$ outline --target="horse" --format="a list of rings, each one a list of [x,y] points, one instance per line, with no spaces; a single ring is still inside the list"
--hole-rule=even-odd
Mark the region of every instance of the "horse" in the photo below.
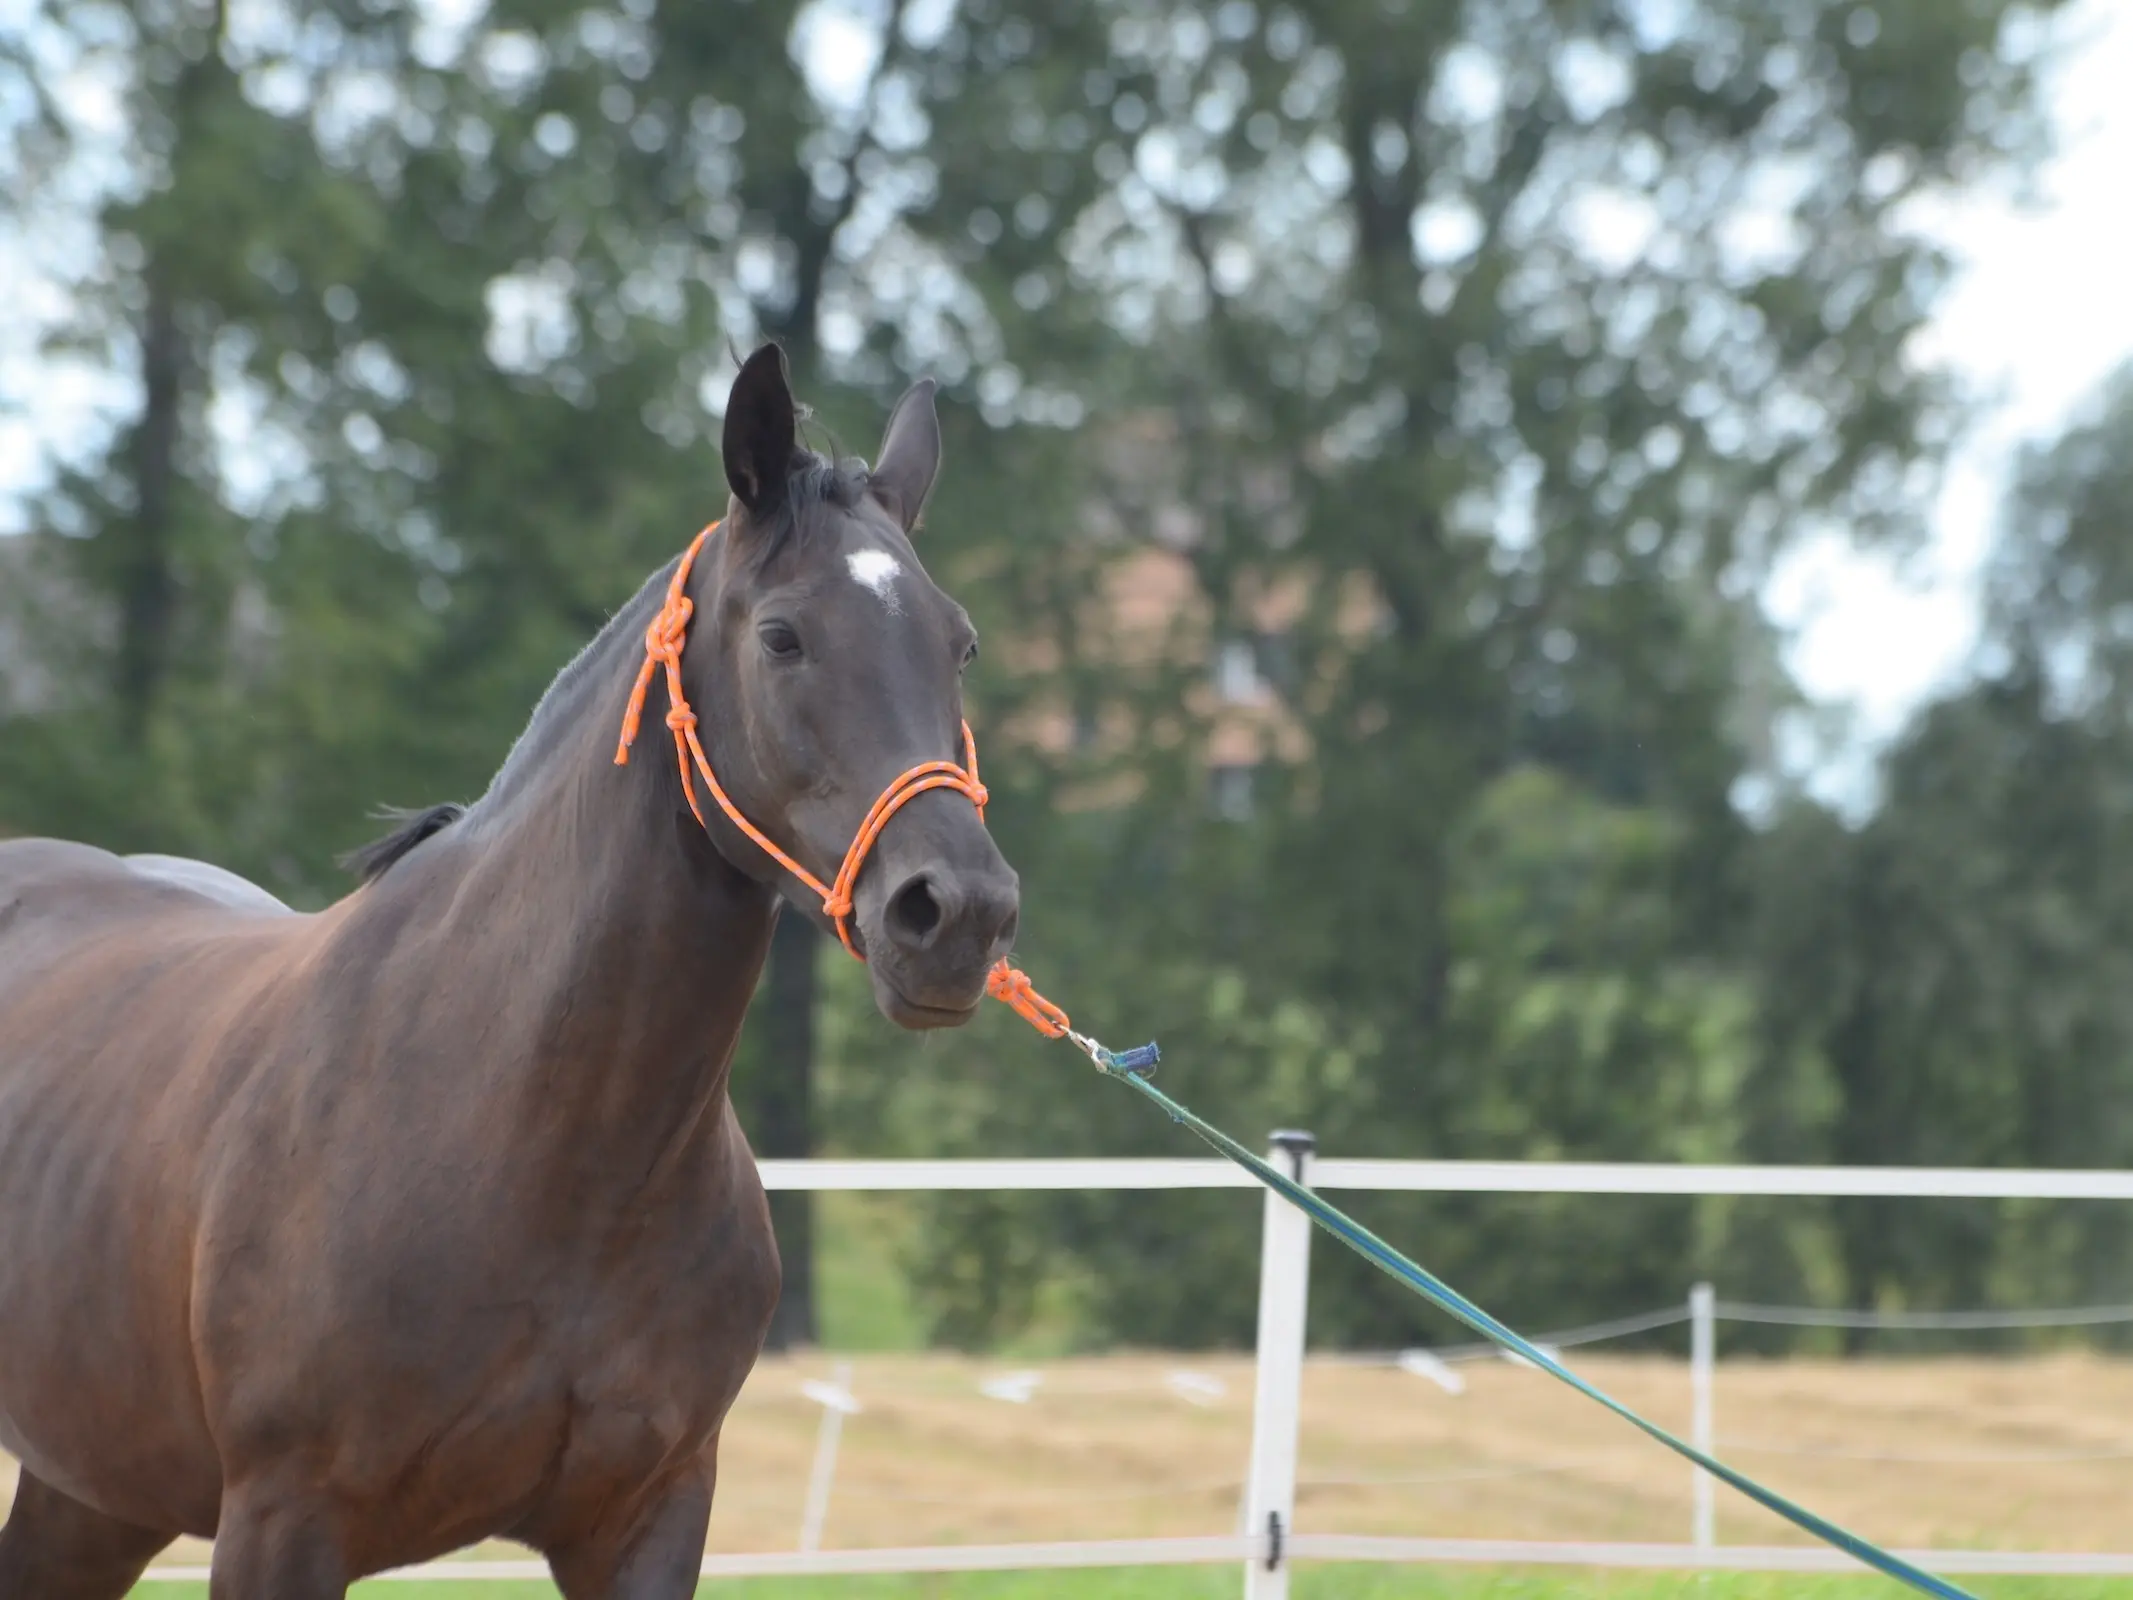
[[[811,916],[866,959],[877,1009],[906,1030],[960,1025],[1015,939],[1020,885],[983,825],[960,683],[977,643],[968,615],[926,575],[911,541],[942,456],[932,382],[915,384],[894,407],[875,466],[805,449],[781,350],[766,344],[740,365],[723,423],[724,519],[647,583],[555,680],[482,799],[423,812],[361,854],[359,886],[328,909],[305,915],[219,868],[41,839],[0,843],[0,1443],[21,1462],[20,1486],[0,1540],[0,1600],[114,1600],[181,1533],[213,1538],[213,1600],[318,1600],[363,1577],[497,1536],[532,1547],[570,1599],[657,1600],[694,1593],[707,1532],[722,1421],[760,1353],[781,1282],[761,1178],[726,1092],[733,1050],[779,914]],[[618,760],[613,741],[640,665],[637,695],[700,759],[721,803],[700,807],[686,763]],[[868,806],[915,766],[955,776],[913,786],[885,823]],[[846,901],[827,905],[816,869],[843,859]]]

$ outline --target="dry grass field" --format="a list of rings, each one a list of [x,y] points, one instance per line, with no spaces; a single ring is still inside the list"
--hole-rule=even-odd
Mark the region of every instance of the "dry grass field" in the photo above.
[[[1013,1369],[946,1356],[857,1357],[851,1388],[865,1410],[847,1421],[825,1543],[839,1546],[1218,1533],[1234,1530],[1250,1429],[1250,1365],[1247,1359],[1121,1355],[1044,1363],[1037,1391],[1022,1405],[984,1396],[979,1384]],[[2133,1550],[2133,1362],[2073,1355],[2024,1360],[1721,1363],[1715,1392],[1722,1453],[1776,1487],[1882,1541],[1907,1545],[2076,1550]],[[1307,1370],[1299,1467],[1300,1531],[1555,1539],[1685,1540],[1691,1469],[1634,1430],[1540,1374],[1491,1360],[1461,1368],[1469,1388],[1456,1396],[1401,1370],[1314,1362]],[[765,1363],[751,1382],[730,1426],[712,1542],[724,1550],[791,1548],[820,1412],[799,1390],[831,1366],[816,1359]],[[1591,1357],[1579,1369],[1666,1427],[1687,1430],[1688,1375],[1676,1360]],[[1805,1536],[1721,1489],[1719,1537],[1737,1543],[1793,1543]],[[1220,1381],[1220,1396],[1171,1378],[1181,1372]]]
[[[1250,1366],[1246,1358],[1123,1354],[1039,1363],[1037,1388],[1023,1404],[987,1396],[981,1386],[1017,1371],[1012,1365],[945,1355],[858,1355],[851,1387],[864,1410],[847,1420],[824,1543],[838,1547],[1218,1533],[1234,1530],[1250,1428]],[[1904,1545],[2073,1550],[2133,1550],[2133,1362],[2072,1355],[2020,1360],[1722,1362],[1716,1401],[1723,1453],[1776,1486],[1878,1540]],[[1680,1540],[1688,1535],[1689,1469],[1633,1430],[1538,1374],[1494,1361],[1462,1367],[1469,1388],[1458,1396],[1396,1369],[1313,1362],[1306,1377],[1298,1527],[1305,1531],[1518,1538]],[[720,1551],[791,1549],[795,1543],[820,1414],[801,1384],[830,1375],[829,1357],[765,1361],[729,1423],[711,1544]],[[1580,1369],[1667,1427],[1685,1428],[1689,1401],[1683,1365],[1664,1359],[1589,1357]],[[1800,1535],[1721,1489],[1720,1537],[1730,1543],[1800,1542]],[[188,1542],[172,1559],[199,1559],[205,1550]]]

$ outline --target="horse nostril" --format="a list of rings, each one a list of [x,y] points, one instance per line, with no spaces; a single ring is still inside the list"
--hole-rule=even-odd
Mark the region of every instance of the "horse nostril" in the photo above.
[[[922,943],[929,939],[941,923],[943,914],[929,881],[922,876],[911,882],[894,897],[887,911],[893,930],[915,942]]]

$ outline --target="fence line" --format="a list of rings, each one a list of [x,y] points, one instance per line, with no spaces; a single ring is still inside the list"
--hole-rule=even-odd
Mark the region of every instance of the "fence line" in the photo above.
[[[1239,1536],[1259,1539],[1265,1554],[1244,1563],[1245,1600],[1286,1600],[1294,1559],[1567,1561],[1603,1565],[1755,1566],[1767,1570],[1843,1570],[1851,1560],[1833,1551],[1725,1550],[1717,1544],[1713,1481],[1698,1469],[1691,1477],[1691,1543],[1685,1546],[1537,1545],[1489,1541],[1359,1540],[1295,1532],[1296,1462],[1311,1232],[1302,1215],[1269,1194],[1264,1197],[1253,1435]],[[2133,1173],[1994,1169],[1777,1167],[1601,1163],[1464,1162],[1320,1159],[1309,1135],[1276,1133],[1269,1157],[1314,1188],[1418,1192],[2133,1200]],[[2133,1320],[2133,1306],[1965,1312],[1883,1312],[1718,1302],[1709,1285],[1697,1284],[1687,1304],[1569,1328],[1535,1342],[1559,1348],[1595,1343],[1687,1322],[1691,1325],[1691,1382],[1696,1440],[1708,1453],[1714,1445],[1715,1324],[1720,1320],[1782,1322],[1803,1326],[1970,1329],[2097,1325]],[[764,1163],[766,1184],[776,1188],[953,1189],[1247,1189],[1253,1180],[1227,1163],[1201,1160],[1046,1160]],[[2133,1572],[2133,1555],[2008,1558],[2012,1563],[1978,1568],[1935,1551],[1921,1560],[1952,1570]],[[1386,1359],[1457,1390],[1448,1363],[1497,1355],[1493,1345],[1403,1351]]]
[[[1286,1597],[1288,1563],[1320,1547],[1318,1538],[1290,1531],[1297,1490],[1418,1487],[1576,1472],[1590,1463],[1507,1464],[1422,1474],[1297,1477],[1295,1447],[1303,1367],[1303,1311],[1308,1292],[1308,1233],[1298,1228],[1303,1219],[1268,1196],[1263,1238],[1259,1364],[1250,1473],[1244,1481],[1240,1535],[1258,1532],[1275,1559],[1246,1565],[1246,1600]],[[1863,1328],[1970,1330],[2098,1325],[2133,1320],[2133,1306],[2107,1305],[2005,1311],[1883,1312],[1718,1301],[1708,1285],[1697,1284],[1684,1307],[1667,1307],[1560,1330],[1535,1341],[1558,1348],[1591,1344],[1690,1323],[1693,1430],[1700,1448],[1714,1454],[1715,1325],[1722,1320]],[[1725,1446],[1741,1453],[1800,1459],[1923,1465],[2022,1465],[2133,1460],[2133,1449],[1997,1452],[1866,1451],[1729,1437]],[[1381,1354],[1313,1357],[1318,1365],[1385,1364],[1448,1380],[1448,1363],[1501,1356],[1494,1345],[1470,1344]],[[1740,1565],[1716,1543],[1715,1483],[1701,1470],[1692,1473],[1690,1551],[1713,1567]],[[1354,1559],[1407,1559],[1396,1552],[1435,1551],[1411,1559],[1465,1559],[1447,1552],[1460,1542],[1424,1540],[1375,1544],[1378,1555]],[[1310,1150],[1293,1137],[1278,1149],[1306,1178],[1316,1176]],[[2079,1570],[2133,1572],[2133,1555],[2065,1558],[2104,1563]],[[1170,1493],[1228,1493],[1238,1485],[1227,1481],[1170,1487]],[[1049,1502],[1140,1497],[1141,1491],[1109,1496],[1063,1495],[1047,1493]],[[1642,1547],[1570,1545],[1550,1548],[1623,1550]],[[1053,1389],[1062,1398],[1083,1392],[1086,1385]],[[1968,1570],[2071,1570],[2032,1566]],[[1034,1380],[1018,1401],[1034,1399],[1039,1387]],[[1827,1570],[1842,1570],[1848,1559],[1837,1555]],[[874,1492],[866,1497],[926,1499]]]
[[[1764,1324],[1897,1331],[1959,1331],[2090,1326],[2133,1322],[2133,1304],[2003,1311],[1973,1310],[1908,1312],[1814,1308],[1719,1301],[1714,1309],[1717,1320]]]
[[[982,1500],[987,1508],[1026,1505],[1090,1505],[1235,1494],[1244,1486],[1242,1476],[1232,1475],[1224,1478],[1189,1482],[1165,1482],[1108,1490],[1067,1492],[1053,1488],[1010,1494],[987,1491]],[[969,1493],[927,1494],[866,1487],[839,1488],[840,1497],[897,1504],[971,1506],[973,1498]]]
[[[1535,1344],[1556,1349],[1572,1348],[1689,1322],[1691,1313],[1684,1307],[1668,1307],[1552,1332],[1530,1335]],[[1314,1353],[1309,1359],[1313,1364],[1395,1366],[1419,1353],[1447,1363],[1503,1358],[1498,1346],[1487,1342],[1474,1342],[1455,1345],[1423,1347],[1394,1351]]]
[[[2036,1465],[2124,1461],[2133,1460],[2133,1448],[2055,1451],[1952,1452],[1914,1452],[1858,1450],[1842,1447],[1819,1447],[1728,1436],[1723,1441],[1728,1452],[1804,1459],[1893,1464],[1939,1465]]]
[[[1565,1565],[1612,1568],[1778,1572],[1857,1572],[1858,1563],[1840,1552],[1820,1546],[1723,1546],[1703,1548],[1687,1544],[1449,1539],[1299,1534],[1290,1543],[1295,1559],[1328,1561],[1477,1563],[1495,1565]],[[1896,1552],[1905,1559],[1951,1573],[2044,1576],[2133,1575],[2133,1553],[2054,1553],[1906,1549]]]
[[[1331,1157],[1313,1160],[1314,1188],[1399,1192],[1741,1196],[2133,1200],[2133,1171],[1972,1168],[1785,1166],[1709,1164],[1411,1160]],[[765,1159],[757,1163],[767,1189],[788,1191],[898,1191],[1256,1189],[1250,1175],[1222,1160],[1199,1158]]]
[[[2019,1310],[1883,1311],[1751,1303],[1715,1300],[1711,1316],[1720,1322],[1893,1331],[1981,1331],[2133,1324],[2133,1305],[2112,1304]],[[1690,1322],[1693,1314],[1686,1307],[1667,1307],[1530,1337],[1537,1343],[1562,1350]],[[1502,1357],[1493,1343],[1474,1342],[1445,1346],[1415,1347],[1422,1353],[1446,1363]],[[1396,1365],[1416,1351],[1328,1352],[1309,1359],[1329,1364]]]

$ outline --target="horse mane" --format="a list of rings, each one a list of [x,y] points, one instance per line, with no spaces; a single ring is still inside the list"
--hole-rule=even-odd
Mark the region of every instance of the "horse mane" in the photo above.
[[[865,461],[837,456],[833,440],[828,454],[796,446],[785,501],[761,530],[754,557],[759,564],[789,540],[801,536],[819,506],[850,510],[858,506],[869,482]],[[656,570],[600,632],[558,674],[537,704],[525,731],[491,784],[491,792],[525,764],[534,747],[534,734],[550,720],[543,714],[569,699],[605,654],[600,648],[611,636],[628,635],[633,641],[642,630],[643,619],[662,596],[679,556]],[[381,808],[376,814],[399,824],[391,832],[338,858],[338,864],[356,875],[360,885],[376,881],[427,840],[465,817],[469,808],[453,802],[421,808]]]
[[[376,815],[399,822],[399,826],[385,836],[338,857],[338,865],[356,875],[360,884],[368,884],[378,879],[423,842],[453,824],[465,814],[465,807],[456,803],[442,803],[423,808],[381,808]]]

